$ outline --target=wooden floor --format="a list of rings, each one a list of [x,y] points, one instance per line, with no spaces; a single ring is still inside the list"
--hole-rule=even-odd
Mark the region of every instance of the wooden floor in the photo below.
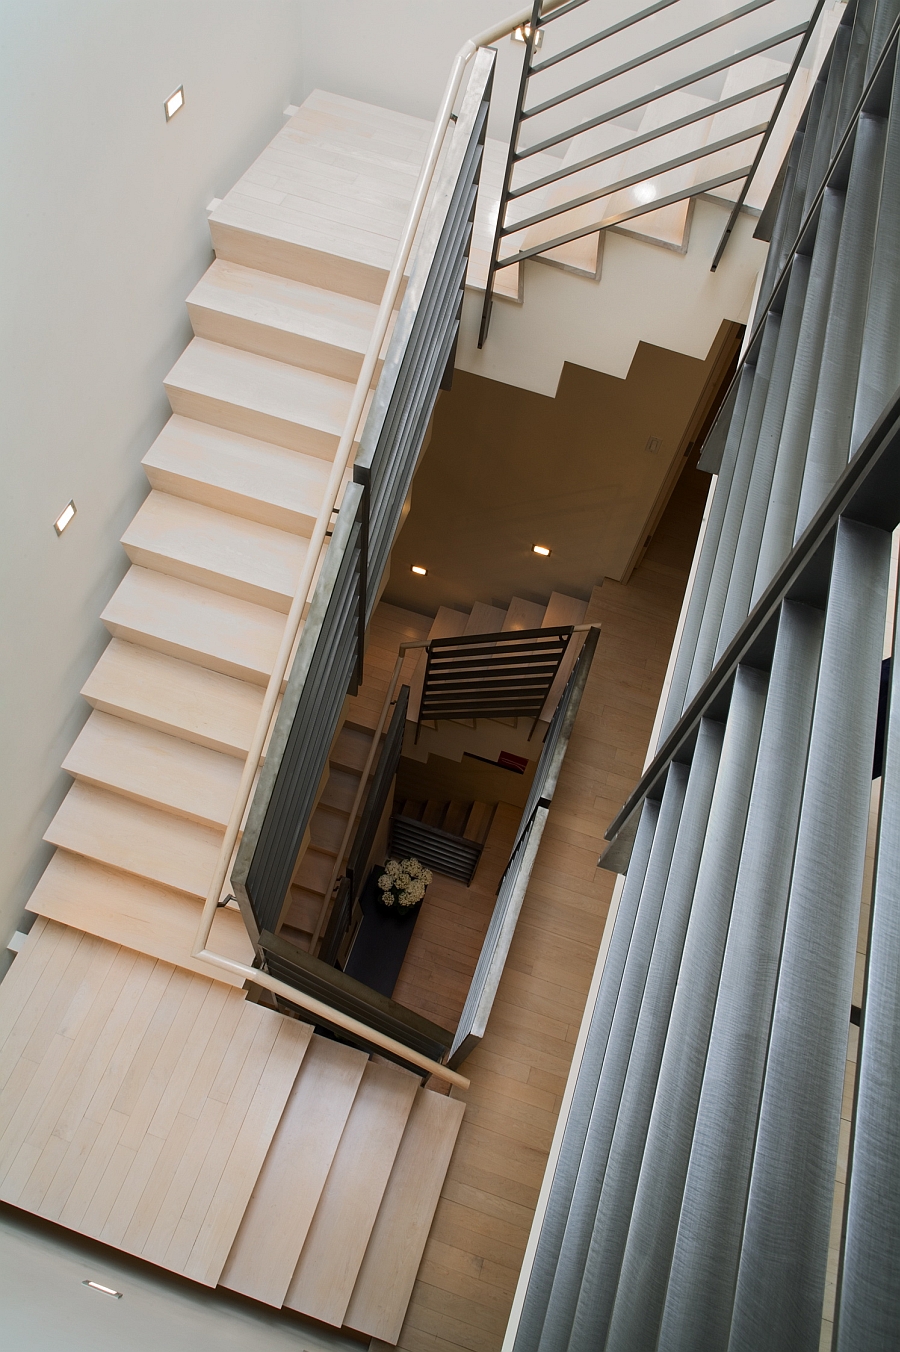
[[[394,992],[394,999],[452,1031],[457,1027],[496,900],[497,885],[509,859],[521,815],[521,808],[501,802],[497,807],[475,876],[470,886],[435,873],[428,890]]]
[[[594,591],[586,619],[601,621],[603,631],[485,1039],[463,1066],[472,1083],[465,1095],[466,1111],[398,1345],[412,1352],[496,1352],[502,1341],[615,878],[596,868],[605,829],[640,775],[710,479],[690,468],[680,480],[648,552],[627,586],[608,581]]]

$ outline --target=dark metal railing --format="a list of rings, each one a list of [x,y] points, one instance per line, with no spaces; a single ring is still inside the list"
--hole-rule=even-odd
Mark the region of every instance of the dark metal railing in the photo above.
[[[662,42],[647,41],[647,47],[627,60],[615,62],[589,77],[526,106],[534,78],[571,61],[678,4],[680,0],[659,0],[539,60],[534,60],[547,27],[580,8],[587,0],[542,14],[543,0],[535,0],[530,24],[526,28],[523,61],[485,291],[479,341],[482,347],[489,329],[496,272],[585,237],[737,182],[741,185],[710,267],[715,272],[824,6],[824,0],[811,0],[809,17],[800,22],[776,23],[777,29],[749,43],[741,38],[740,21],[771,5],[778,7],[778,0],[752,0]],[[598,151],[585,145],[586,155],[525,182],[514,183],[516,169],[532,157],[599,128],[630,119],[654,103],[730,71],[735,66],[788,43],[796,44],[788,71],[757,84]],[[775,96],[772,106],[762,118],[755,112],[746,125],[726,135],[673,154],[661,150],[659,161],[513,220],[508,209],[511,203],[558,182],[771,93]],[[645,201],[529,244],[524,237],[518,249],[502,254],[504,241],[533,227],[743,144],[749,145],[745,164],[727,165],[698,182],[684,182]],[[663,61],[659,74],[666,72],[665,58],[686,48],[696,52],[685,73],[661,79],[643,93],[561,126],[547,123],[545,134],[535,134],[527,145],[520,144],[524,126],[653,62]],[[734,31],[734,47],[728,54],[711,61],[703,52],[703,39],[726,28]]]

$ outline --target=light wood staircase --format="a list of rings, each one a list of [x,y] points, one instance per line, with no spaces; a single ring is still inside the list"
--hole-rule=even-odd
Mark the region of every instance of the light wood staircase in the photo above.
[[[426,122],[318,92],[294,116],[210,216],[216,259],[187,300],[195,336],[164,382],[173,414],[143,460],[151,491],[121,540],[132,565],[102,614],[112,639],[83,690],[94,710],[64,764],[76,781],[45,835],[58,849],[30,903],[31,909],[118,943],[141,943],[152,956],[197,967],[186,957],[253,730],[299,576],[427,138]],[[310,842],[292,887],[290,922],[295,940],[312,933],[371,734],[361,727],[346,727],[337,741]],[[247,959],[251,954],[239,916],[228,907],[217,916],[213,939]]]
[[[206,1285],[221,1285],[272,1306],[280,1306],[389,1342],[396,1343],[464,1110],[464,1102],[423,1089],[415,1075],[313,1032],[311,1026],[244,999],[228,986],[40,917],[0,989],[0,1199]]]

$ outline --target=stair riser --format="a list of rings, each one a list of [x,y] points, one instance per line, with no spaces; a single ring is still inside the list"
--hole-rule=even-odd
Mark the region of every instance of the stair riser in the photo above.
[[[165,468],[144,462],[144,469],[152,488],[259,523],[308,537],[314,528],[316,517],[315,512],[296,512],[278,504],[259,499]]]
[[[171,407],[175,413],[296,451],[313,455],[326,460],[333,459],[339,440],[337,436],[312,427],[308,427],[263,411],[229,403],[220,399],[166,382],[165,386]]]
[[[313,285],[326,290],[332,290],[377,304],[381,301],[388,275],[387,270],[317,250],[211,219],[210,230],[213,246],[218,258]],[[400,296],[405,288],[405,277],[401,283]]]
[[[362,366],[363,354],[222,312],[190,301],[188,309],[195,335],[206,339],[337,378],[355,382]],[[373,383],[377,383],[382,365],[379,361]]]
[[[229,577],[174,557],[123,540],[124,548],[130,560],[137,565],[207,588],[216,592],[260,605],[286,615],[290,609],[293,593],[286,590],[278,591],[256,585],[240,578]]]
[[[130,625],[105,618],[106,627],[113,636],[135,644],[145,646],[155,651],[197,664],[211,670],[262,686],[267,685],[270,671],[234,662]]]

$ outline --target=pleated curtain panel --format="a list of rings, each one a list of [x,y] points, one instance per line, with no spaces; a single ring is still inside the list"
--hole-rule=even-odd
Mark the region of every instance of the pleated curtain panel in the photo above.
[[[900,677],[890,687],[873,883],[861,911],[869,920],[846,1189],[836,1184],[867,845],[878,698],[892,578],[892,538],[900,510],[900,0],[850,0],[791,146],[750,340],[724,415],[730,418],[670,681],[656,756],[631,813],[639,820],[515,1335],[514,1352],[819,1352],[880,1352],[900,1348]]]

